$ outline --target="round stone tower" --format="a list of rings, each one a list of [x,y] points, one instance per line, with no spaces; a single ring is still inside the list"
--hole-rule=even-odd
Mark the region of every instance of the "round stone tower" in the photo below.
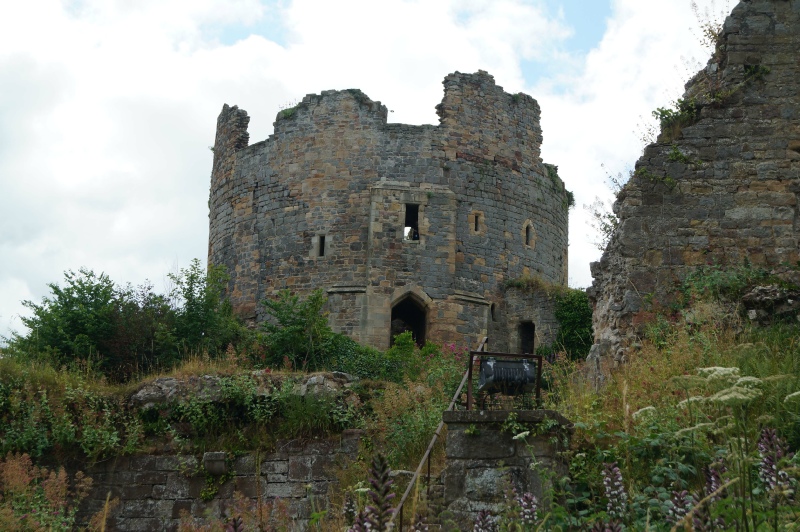
[[[224,265],[230,277],[227,294],[238,314],[256,322],[265,319],[262,301],[286,289],[302,295],[319,288],[327,293],[330,326],[378,349],[388,347],[393,334],[410,329],[418,341],[473,343],[481,336],[490,335],[493,349],[527,349],[535,333],[537,346],[552,340],[556,325],[547,298],[510,289],[508,281],[534,276],[549,284],[566,285],[567,272],[568,195],[554,168],[540,160],[541,133],[538,102],[526,95],[505,93],[486,72],[471,74],[454,73],[444,78],[445,97],[437,109],[440,125],[387,124],[387,108],[358,90],[330,91],[306,96],[298,106],[279,112],[270,138],[248,146],[248,116],[243,110],[225,105],[218,119],[210,197],[209,264]]]

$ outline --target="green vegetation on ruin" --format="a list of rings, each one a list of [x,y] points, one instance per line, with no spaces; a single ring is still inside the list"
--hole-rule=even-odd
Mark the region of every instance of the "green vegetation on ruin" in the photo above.
[[[58,318],[87,339],[34,344],[34,332],[9,338],[0,361],[0,444],[4,459],[0,516],[17,523],[35,500],[43,508],[55,508],[64,523],[72,524],[83,481],[56,475],[61,491],[53,491],[48,471],[35,469],[25,456],[44,464],[166,449],[187,453],[224,449],[233,453],[271,446],[277,437],[296,437],[359,428],[366,430],[358,462],[337,473],[342,489],[316,517],[319,530],[340,530],[347,520],[343,508],[348,499],[363,507],[367,498],[346,498],[364,486],[373,455],[380,449],[393,469],[414,469],[464,369],[466,346],[416,346],[407,332],[386,353],[365,347],[328,330],[319,292],[302,299],[286,293],[266,306],[274,319],[263,331],[247,331],[234,320],[212,334],[193,336],[202,327],[192,322],[172,329],[167,361],[151,362],[150,371],[131,372],[132,354],[106,361],[89,332],[114,330],[101,325],[116,314],[102,304],[86,314],[85,305],[60,306],[58,291],[78,290],[79,294],[108,294],[93,288],[110,286],[104,277],[85,272],[68,275],[66,285],[35,306],[37,323],[49,323],[51,313],[80,312],[84,321]],[[726,523],[721,529],[778,530],[792,530],[800,515],[796,499],[800,438],[800,328],[796,322],[779,322],[757,328],[741,316],[736,302],[752,286],[776,281],[766,271],[745,265],[737,268],[705,267],[688,276],[669,304],[651,300],[637,318],[643,340],[624,366],[608,373],[601,391],[585,380],[584,362],[560,350],[546,368],[545,407],[559,411],[575,423],[575,432],[564,456],[569,461],[569,475],[554,479],[550,506],[539,505],[531,522],[522,520],[522,510],[513,497],[499,521],[507,530],[587,530],[602,523],[620,530],[670,530],[683,515],[696,523]],[[218,378],[214,400],[196,395],[142,410],[130,406],[130,395],[157,377],[189,378],[206,375]],[[311,371],[343,371],[360,377],[346,392],[302,396],[295,391]],[[588,325],[581,291],[564,289],[552,292],[566,302],[568,330]],[[771,484],[762,471],[773,461],[777,481]],[[770,463],[764,449],[781,449],[783,454]],[[444,461],[441,448],[434,455],[434,474]],[[726,489],[709,493],[709,477]],[[508,286],[533,287],[535,281],[517,280]],[[207,311],[228,317],[223,305]],[[614,496],[605,489],[609,481],[619,488]],[[508,430],[526,430],[509,419]],[[197,279],[206,289],[212,274]],[[171,308],[176,314],[188,312],[178,303]],[[220,323],[206,315],[204,323]],[[422,494],[417,507],[426,506]]]

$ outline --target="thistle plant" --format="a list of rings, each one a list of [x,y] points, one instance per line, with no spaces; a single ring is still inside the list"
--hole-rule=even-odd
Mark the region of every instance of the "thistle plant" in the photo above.
[[[244,522],[242,517],[232,517],[223,527],[224,532],[244,532],[245,528]]]
[[[627,511],[627,505],[628,497],[624,486],[621,472],[616,462],[612,463],[605,463],[602,474],[606,497],[608,501],[607,506],[607,512],[609,517],[623,519]]]
[[[727,468],[721,458],[718,458],[703,469],[706,480],[705,491],[706,496],[710,495],[716,492],[722,485],[721,475],[727,472]],[[713,496],[712,501],[718,500],[726,496],[724,492]]]
[[[480,510],[476,518],[473,529],[473,532],[496,532],[498,529],[497,523],[489,510]]]
[[[519,518],[522,525],[533,526],[536,522],[537,518],[538,502],[537,498],[529,492],[525,492],[520,496],[514,488],[514,495],[520,510]]]
[[[788,447],[784,440],[778,436],[775,429],[767,428],[762,430],[757,446],[761,460],[758,464],[758,474],[772,503],[780,499],[789,500],[793,498],[794,492],[788,473],[781,469],[780,461],[784,459],[792,459],[793,453],[788,453]]]
[[[666,516],[666,520],[672,524],[676,524],[682,520],[694,505],[695,501],[694,497],[686,490],[672,491],[671,501],[672,505],[668,510]]]
[[[594,524],[590,530],[593,532],[622,532],[623,528],[621,524],[615,521],[609,522],[598,522]]]
[[[408,532],[429,532],[429,527],[424,517],[418,514],[416,514],[415,518],[411,527]]]
[[[357,508],[357,504],[354,497],[352,493],[348,491],[345,495],[345,499],[343,507],[343,515],[348,526],[352,526],[355,522],[358,512]]]
[[[350,527],[349,532],[384,531],[392,529],[390,523],[394,510],[390,501],[396,496],[391,491],[393,481],[389,476],[391,471],[386,460],[382,455],[378,454],[373,460],[370,470],[370,477],[369,482],[372,488],[368,493],[373,503],[367,506],[356,518],[354,524]]]

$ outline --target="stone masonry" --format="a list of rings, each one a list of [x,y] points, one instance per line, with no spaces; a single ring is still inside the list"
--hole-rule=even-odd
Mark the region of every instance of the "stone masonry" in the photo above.
[[[109,514],[107,529],[124,532],[165,531],[177,530],[182,518],[204,522],[204,520],[231,517],[235,492],[256,504],[259,499],[264,504],[281,500],[286,506],[293,530],[305,530],[313,510],[328,507],[329,486],[336,481],[332,470],[356,459],[362,430],[347,430],[338,438],[302,441],[298,440],[281,441],[273,452],[238,456],[226,463],[217,456],[225,453],[207,453],[200,459],[192,455],[144,455],[111,459],[90,467],[86,472],[93,480],[92,492],[79,509],[79,521],[86,523],[92,515],[103,509],[107,497],[119,499],[119,503]],[[219,486],[213,497],[206,501],[200,497],[207,484],[205,472],[227,480]]]
[[[715,53],[704,70],[687,83],[684,104],[690,111],[679,124],[663,128],[657,142],[646,147],[633,176],[618,196],[614,209],[620,223],[600,261],[592,264],[594,282],[589,292],[595,306],[594,319],[595,343],[589,357],[597,370],[605,360],[611,367],[624,361],[637,334],[637,314],[644,310],[646,299],[661,305],[670,303],[681,280],[700,265],[737,266],[745,263],[778,271],[798,262],[798,196],[800,184],[800,0],[742,0],[727,18]]]
[[[528,427],[529,435],[514,439],[516,435],[501,429],[510,411],[473,411],[445,411],[442,417],[447,426],[446,466],[441,476],[444,489],[443,509],[459,526],[459,530],[471,530],[478,513],[482,510],[488,510],[497,515],[502,512],[512,488],[520,494],[530,492],[545,505],[549,505],[548,495],[553,481],[567,474],[569,465],[559,452],[568,448],[573,424],[556,412],[547,410],[518,411],[516,421]]]
[[[418,339],[473,344],[492,329],[492,349],[519,349],[519,325],[544,319],[548,326],[537,328],[537,345],[553,341],[552,317],[538,317],[551,311],[517,301],[508,305],[504,282],[533,275],[553,285],[567,284],[568,195],[554,168],[544,165],[540,157],[541,133],[539,104],[528,95],[505,93],[488,73],[454,74],[445,77],[443,102],[437,106],[440,125],[387,124],[387,108],[356,89],[308,94],[297,107],[280,111],[269,139],[249,145],[247,112],[225,105],[218,119],[210,197],[209,264],[225,266],[230,277],[227,294],[237,313],[253,323],[266,319],[261,302],[285,289],[303,295],[322,288],[328,297],[329,321],[333,329],[379,349],[388,347],[392,333],[410,328]]]

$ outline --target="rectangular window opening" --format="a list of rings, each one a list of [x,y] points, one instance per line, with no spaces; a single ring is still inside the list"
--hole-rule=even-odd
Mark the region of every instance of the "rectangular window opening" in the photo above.
[[[529,321],[527,322],[521,322],[519,325],[520,349],[520,353],[527,354],[531,354],[535,353],[535,324]]]
[[[419,240],[419,204],[405,204],[405,219],[403,235],[403,240],[415,241]]]
[[[324,257],[325,255],[325,251],[326,235],[319,235],[318,238],[318,257]]]

